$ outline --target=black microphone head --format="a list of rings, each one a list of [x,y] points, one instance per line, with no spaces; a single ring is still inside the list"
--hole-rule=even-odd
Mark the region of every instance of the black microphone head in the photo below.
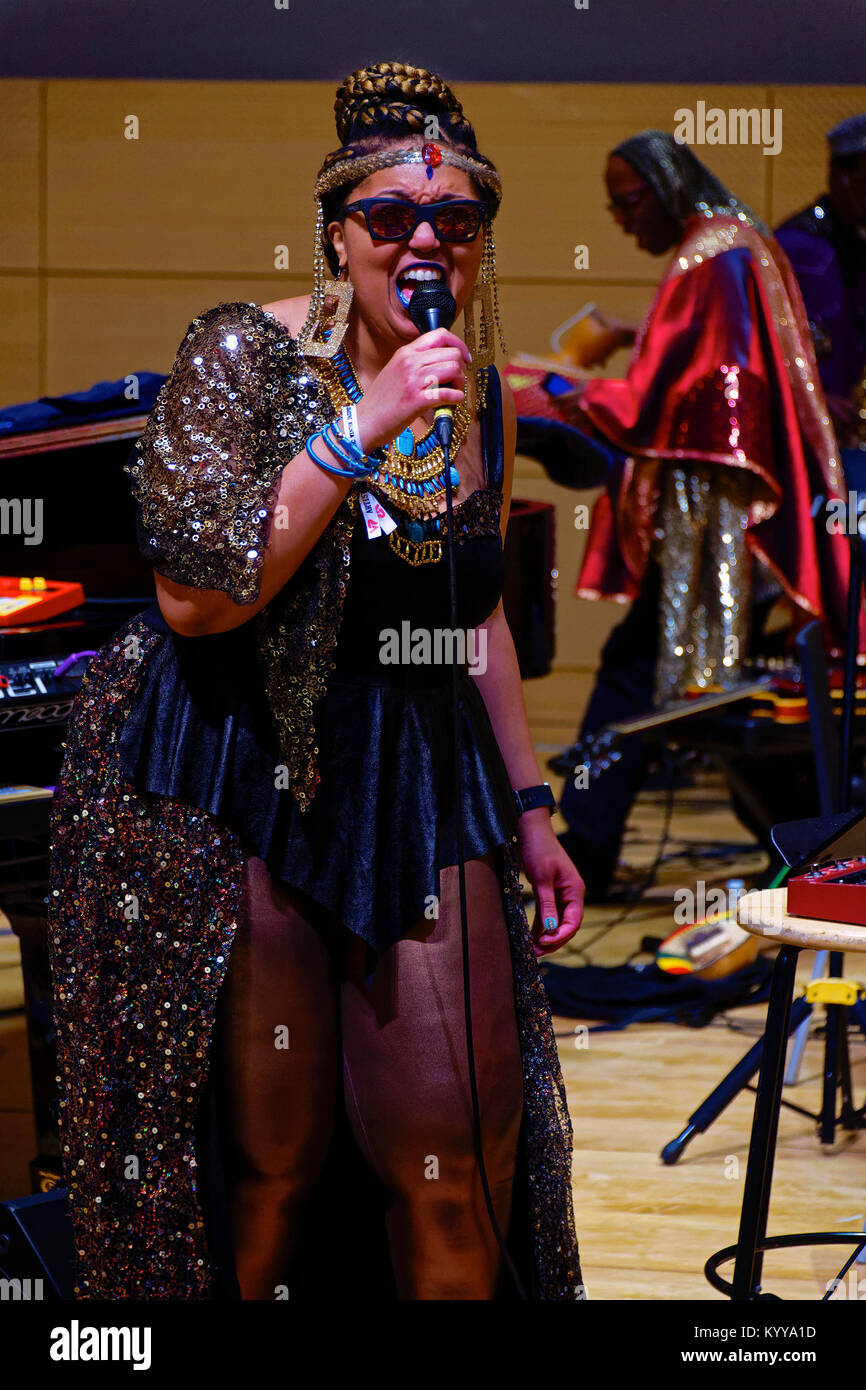
[[[450,328],[456,316],[456,303],[454,297],[444,283],[437,281],[421,281],[416,285],[409,302],[408,311],[413,323],[421,334],[431,331],[438,327]]]

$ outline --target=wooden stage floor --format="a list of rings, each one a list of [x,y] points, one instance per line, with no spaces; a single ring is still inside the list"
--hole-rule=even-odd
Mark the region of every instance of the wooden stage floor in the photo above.
[[[762,1029],[765,1007],[740,1008],[703,1029],[651,1023],[588,1038],[588,1046],[575,1046],[575,1019],[555,1019],[574,1130],[574,1199],[587,1293],[592,1300],[720,1300],[705,1280],[702,1266],[712,1251],[735,1242],[754,1094],[744,1091],[706,1135],[696,1137],[675,1166],[665,1166],[658,1155],[705,1096],[745,1052]],[[706,774],[696,787],[677,792],[666,851],[656,887],[637,904],[628,917],[588,951],[593,964],[620,964],[637,949],[644,935],[666,936],[673,927],[673,890],[758,872],[765,862],[729,810],[721,782]],[[860,1228],[866,1211],[866,1134],[842,1135],[831,1149],[821,1148],[811,1120],[783,1109],[770,1217],[770,1232]],[[28,1062],[17,943],[0,918],[0,1199],[27,1192],[27,1165],[34,1147]],[[848,1251],[816,1247],[767,1256],[765,1286],[786,1298],[820,1298]],[[664,793],[648,791],[639,799],[630,821],[624,856],[627,872],[643,869],[655,859],[664,818]],[[799,1085],[784,1094],[795,1103],[815,1111],[820,1101],[822,1046],[815,1036],[807,1043]],[[855,1103],[862,1103],[866,1086],[866,1041],[851,1033]],[[590,907],[577,942],[590,943],[598,928],[623,912],[620,905]],[[862,981],[866,975],[866,958],[850,956],[847,973]],[[580,962],[576,944],[550,958],[563,964]],[[729,850],[722,860],[702,857],[701,846]],[[803,953],[800,975],[807,980],[815,956]],[[866,1298],[866,1265],[860,1265],[859,1294]]]
[[[574,1037],[575,1019],[555,1018],[574,1134],[573,1190],[584,1277],[589,1298],[604,1300],[726,1300],[706,1282],[702,1267],[711,1253],[736,1241],[755,1093],[744,1090],[705,1134],[696,1136],[674,1166],[663,1165],[659,1152],[682,1128],[697,1106],[750,1047],[763,1028],[766,1004],[736,1009],[703,1028],[657,1023],[633,1025],[621,1032]],[[730,810],[721,780],[705,773],[698,786],[676,792],[666,853],[656,886],[623,922],[587,951],[593,965],[622,965],[646,935],[663,936],[675,929],[673,892],[680,887],[754,875],[767,862]],[[782,1108],[768,1234],[862,1228],[866,1214],[866,1132],[838,1134],[833,1147],[820,1145],[813,1120]],[[851,1250],[847,1247],[811,1247],[767,1254],[763,1287],[786,1299],[820,1299]],[[663,826],[666,793],[642,793],[630,819],[622,858],[629,870],[646,869],[656,858]],[[797,1086],[784,1088],[787,1100],[814,1112],[820,1106],[823,1051],[820,1036],[809,1036]],[[580,963],[577,947],[623,911],[619,903],[587,907],[584,926],[574,941],[549,958],[561,964]],[[866,1087],[866,1039],[850,1032],[854,1105],[862,1104]],[[866,1296],[866,1265],[857,1265],[833,1297]],[[845,974],[866,982],[866,956],[849,955]],[[816,956],[803,952],[797,982],[809,979]],[[701,846],[731,849],[723,860],[701,857]]]

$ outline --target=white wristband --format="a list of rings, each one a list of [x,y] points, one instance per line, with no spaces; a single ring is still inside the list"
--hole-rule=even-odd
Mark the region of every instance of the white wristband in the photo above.
[[[345,439],[363,453],[360,435],[357,413],[357,408],[355,404],[342,407],[341,415],[342,425],[342,433]]]

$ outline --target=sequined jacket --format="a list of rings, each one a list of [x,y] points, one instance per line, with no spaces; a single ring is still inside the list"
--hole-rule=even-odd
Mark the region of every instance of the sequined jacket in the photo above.
[[[239,605],[256,602],[271,525],[283,467],[303,450],[306,437],[335,416],[329,398],[286,329],[251,303],[223,302],[193,318],[145,427],[125,467],[137,505],[137,524],[141,549],[159,573],[181,584],[224,591]],[[309,805],[317,786],[315,704],[326,688],[348,580],[351,535],[358,504],[352,489],[294,575],[275,598],[253,618],[257,654],[291,789],[303,811]]]

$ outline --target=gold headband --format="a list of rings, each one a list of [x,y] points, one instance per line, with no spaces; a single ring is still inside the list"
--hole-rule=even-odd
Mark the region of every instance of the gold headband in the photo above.
[[[366,177],[379,169],[408,164],[428,164],[423,146],[393,150],[385,150],[356,158],[349,156],[333,165],[322,173],[316,181],[314,192],[317,198],[332,191],[342,184]],[[437,162],[463,169],[478,181],[491,189],[501,201],[502,187],[498,173],[489,166],[450,148],[446,145],[438,146],[440,158]]]
[[[447,146],[426,142],[420,147],[386,150],[355,158],[348,156],[321,173],[315,184],[316,225],[314,234],[313,287],[308,315],[297,337],[300,350],[307,357],[329,359],[337,354],[348,325],[348,315],[354,292],[351,283],[340,278],[329,280],[324,256],[325,234],[322,197],[345,183],[359,180],[380,169],[403,164],[425,164],[429,175],[442,162],[463,169],[495,193],[498,205],[501,198],[501,180],[494,169]],[[475,368],[473,375],[473,394],[476,411],[483,410],[486,400],[487,368],[493,364],[495,354],[494,325],[498,334],[502,351],[506,351],[499,314],[495,272],[492,221],[494,209],[486,230],[481,268],[481,280],[465,305],[465,335]],[[323,331],[329,324],[325,310],[326,298],[336,302],[336,308],[331,315],[328,336]],[[474,305],[477,298],[481,304],[479,332],[476,338]]]

